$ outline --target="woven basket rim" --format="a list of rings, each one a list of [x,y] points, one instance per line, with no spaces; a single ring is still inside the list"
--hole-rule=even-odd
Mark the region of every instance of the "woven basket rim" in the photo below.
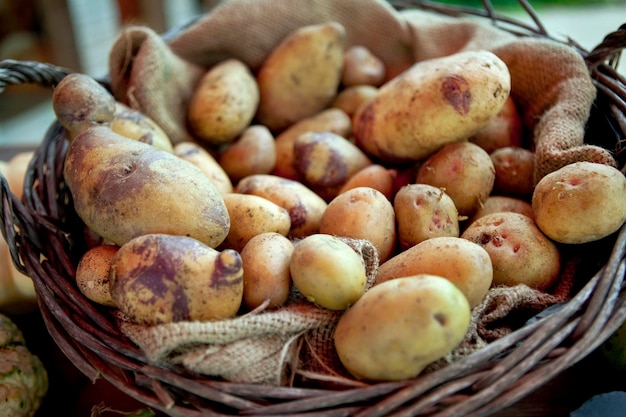
[[[494,342],[472,355],[416,380],[377,383],[369,386],[337,389],[314,387],[275,387],[231,383],[199,377],[176,367],[167,369],[148,364],[141,350],[122,335],[113,318],[86,300],[68,278],[74,276],[79,243],[69,237],[83,232],[67,225],[80,225],[76,214],[66,206],[69,192],[62,180],[62,160],[68,145],[63,128],[55,121],[49,128],[27,172],[23,201],[19,201],[9,189],[6,179],[0,175],[1,185],[3,234],[9,244],[12,258],[18,269],[32,277],[39,297],[39,305],[45,323],[55,342],[76,367],[92,380],[102,378],[148,406],[172,416],[227,415],[393,415],[412,415],[417,412],[440,416],[484,416],[509,406],[587,355],[611,335],[626,318],[626,295],[619,296],[624,277],[626,246],[626,225],[602,243],[612,252],[606,255],[606,261],[573,298],[543,320],[534,322]],[[566,42],[583,56],[601,99],[601,113],[610,118],[617,140],[612,149],[624,170],[621,150],[626,131],[626,79],[615,70],[621,51],[626,45],[626,26],[606,36],[602,43],[591,51],[586,51],[572,40]],[[395,8],[413,7],[454,16],[472,15],[487,19],[519,36],[538,36],[551,39],[527,0],[519,1],[537,25],[536,29],[497,14],[488,0],[482,10],[422,1],[392,1]],[[0,60],[0,94],[7,85],[30,83],[53,87],[72,70],[42,63]],[[192,22],[186,23],[163,35],[167,40]],[[472,387],[473,395],[463,394],[466,387]]]

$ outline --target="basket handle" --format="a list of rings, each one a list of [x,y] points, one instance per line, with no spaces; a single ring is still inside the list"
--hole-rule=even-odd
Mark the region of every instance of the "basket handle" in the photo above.
[[[45,87],[54,87],[67,75],[74,72],[66,68],[50,64],[31,61],[18,61],[10,59],[0,61],[0,93],[3,92],[6,86],[33,83],[39,84]]]

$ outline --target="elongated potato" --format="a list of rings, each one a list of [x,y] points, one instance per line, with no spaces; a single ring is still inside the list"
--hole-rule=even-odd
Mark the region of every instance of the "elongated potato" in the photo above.
[[[298,28],[276,46],[260,67],[257,77],[260,93],[260,99],[257,115],[258,121],[273,131],[279,131],[304,118],[312,116],[327,107],[337,93],[341,78],[346,33],[344,27],[335,21]]]
[[[146,234],[131,240],[119,248],[112,261],[111,266],[110,285],[111,297],[120,310],[134,322],[139,324],[152,325],[182,321],[194,321],[219,320],[233,317],[238,311],[242,301],[243,287],[243,270],[241,258],[238,252],[229,249],[220,252],[191,237],[160,234]]]
[[[163,233],[193,237],[212,247],[219,245],[227,237],[230,221],[223,199],[215,186],[207,176],[194,165],[170,153],[146,144],[119,135],[104,127],[92,127],[81,132],[71,143],[68,149],[64,165],[64,177],[73,197],[74,208],[85,224],[106,241],[120,246],[137,236],[152,233]]]
[[[284,208],[263,197],[251,194],[229,193],[222,196],[228,211],[231,223],[231,226],[228,234],[221,246],[223,248],[229,248],[241,251],[250,239],[257,235],[268,232],[274,232],[286,236],[289,232],[291,228],[291,218],[288,211]]]
[[[245,129],[241,136],[222,150],[218,157],[219,164],[228,175],[232,182],[236,182],[245,176],[257,174],[270,174],[275,167],[276,163],[276,145],[274,137],[267,127],[260,125],[252,125]]]
[[[376,87],[382,84],[385,79],[386,73],[384,62],[376,56],[367,48],[361,45],[354,45],[346,49],[344,56],[343,72],[341,82],[344,87],[360,85],[368,85]]]
[[[406,162],[424,159],[446,144],[468,139],[500,111],[510,93],[510,75],[505,63],[494,54],[487,51],[468,51],[417,63],[403,73],[381,86],[376,97],[360,108],[354,118],[354,134],[357,144],[369,154],[388,162]]]
[[[202,78],[190,101],[187,114],[190,130],[198,139],[213,146],[221,145],[233,141],[250,124],[257,110],[260,98],[259,88],[253,75],[245,64],[235,59],[228,59],[210,69]]]
[[[213,156],[204,148],[200,145],[194,142],[183,141],[176,144],[173,149],[174,154],[182,159],[187,161],[198,167],[211,181],[222,195],[233,192],[233,185],[229,176]]]
[[[245,194],[252,194],[265,198],[287,210],[291,219],[291,227],[288,237],[301,238],[318,232],[322,216],[328,205],[324,200],[309,188],[299,182],[273,175],[259,174],[243,178],[235,188],[235,192]]]
[[[469,301],[471,307],[478,305],[487,293],[493,282],[493,266],[488,252],[479,245],[459,237],[435,237],[424,241],[398,254],[380,265],[376,278],[375,285],[401,277],[419,274],[430,274],[444,277],[456,285]]]

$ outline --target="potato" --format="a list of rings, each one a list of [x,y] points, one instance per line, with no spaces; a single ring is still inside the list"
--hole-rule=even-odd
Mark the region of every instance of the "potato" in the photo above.
[[[110,124],[114,117],[116,106],[116,100],[108,90],[88,75],[77,73],[73,73],[64,77],[54,89],[52,97],[52,107],[57,119],[68,131],[70,140],[83,130],[89,127]]]
[[[152,146],[119,135],[104,127],[92,127],[80,133],[71,143],[67,151],[64,166],[64,177],[72,196],[75,210],[87,226],[107,241],[120,246],[137,236],[152,233],[163,233],[193,237],[212,247],[219,245],[229,233],[230,221],[223,199],[214,184],[194,165],[170,153],[157,149]]]
[[[489,121],[485,126],[468,139],[469,141],[478,145],[490,154],[497,149],[504,147],[522,147],[523,143],[523,124],[516,104],[513,98],[509,95],[500,111],[493,117]]]
[[[502,108],[510,92],[510,75],[505,63],[491,52],[481,50],[462,52],[439,58],[418,62],[401,74],[381,86],[376,97],[360,108],[354,118],[354,134],[357,145],[370,155],[387,162],[410,162],[424,159],[446,144],[466,140],[489,122]]]
[[[341,78],[346,35],[345,28],[337,22],[328,22],[298,28],[287,36],[274,48],[258,70],[257,79],[260,91],[260,99],[257,115],[258,121],[274,132],[282,130],[300,120],[314,115],[327,107],[337,93]]]
[[[110,276],[112,260],[119,249],[117,245],[105,245],[94,246],[82,255],[76,270],[76,283],[79,289],[88,299],[99,304],[110,307],[117,307],[111,296],[110,287]]]
[[[328,202],[338,194],[340,188],[348,181],[350,177],[360,170],[372,164],[371,160],[357,147],[353,143],[341,136],[331,132],[307,132],[298,136],[294,142],[294,161],[296,169],[300,174],[306,184]]]
[[[331,132],[347,138],[350,135],[352,123],[350,117],[342,110],[335,108],[329,108],[308,118],[303,119],[292,125],[277,136],[275,140],[276,154],[276,165],[271,174],[294,180],[298,180],[302,179],[295,167],[294,145],[296,138],[300,135],[307,132]]]
[[[275,232],[285,236],[288,234],[291,228],[291,218],[288,211],[282,207],[265,198],[256,195],[248,194],[231,193],[222,195],[230,218],[231,226],[228,234],[221,246],[223,248],[229,248],[241,251],[250,239],[259,234],[267,232]]]
[[[541,178],[535,188],[532,197],[532,206],[536,223],[543,233],[555,241],[568,244],[576,244],[594,241],[610,235],[621,227],[626,219],[626,179],[619,170],[610,166],[591,162],[578,162],[563,167]]]
[[[300,238],[319,232],[319,227],[322,216],[328,205],[323,199],[302,183],[272,175],[257,174],[243,178],[235,188],[235,192],[243,194],[251,194],[263,197],[287,210],[291,219],[291,228],[288,237]]]
[[[376,56],[367,48],[361,45],[353,45],[345,50],[343,61],[343,71],[341,81],[342,85],[346,87],[360,85],[368,85],[377,87],[384,82],[386,74],[386,70],[384,62]]]
[[[8,244],[1,234],[0,237],[0,314],[18,315],[38,311],[37,295],[33,281],[29,276],[22,273],[18,270],[13,262]]]
[[[220,252],[191,237],[161,234],[146,234],[130,240],[118,250],[111,263],[110,289],[112,298],[118,307],[129,319],[138,324],[151,325],[183,321],[201,321],[227,319],[235,316],[241,306],[243,289],[243,272],[241,256],[235,251],[228,249]]]
[[[353,86],[347,87],[339,92],[331,104],[331,107],[343,110],[348,116],[353,117],[361,106],[376,96],[378,90],[376,87],[369,85],[355,85]]]
[[[289,266],[294,247],[290,240],[281,234],[273,232],[266,232],[253,237],[247,243],[241,252],[242,263],[244,272],[243,277],[243,304],[249,310],[259,307],[268,300],[268,308],[276,308],[284,305],[287,301],[290,294],[292,283]]]
[[[23,151],[25,152],[20,152],[14,155],[6,162],[6,166],[3,174],[7,181],[10,190],[17,198],[21,200],[23,195],[25,175],[32,160],[34,155],[34,151]]]
[[[260,174],[270,174],[275,167],[276,163],[276,146],[274,137],[266,126],[260,125],[251,125],[243,131],[239,138],[227,146],[221,152],[218,157],[219,163],[222,168],[228,175],[233,182],[237,182],[242,178],[249,175]]]
[[[394,190],[394,180],[397,174],[397,170],[387,168],[379,164],[371,164],[352,175],[339,191],[339,195],[351,189],[359,187],[367,187],[375,189],[383,194],[388,200],[392,201]]]
[[[230,178],[226,172],[211,153],[200,145],[194,142],[182,141],[174,145],[173,151],[176,156],[191,163],[200,169],[211,181],[222,195],[233,192],[233,185]]]
[[[396,233],[394,209],[391,203],[381,192],[369,187],[358,187],[340,194],[329,203],[321,218],[319,229],[320,233],[356,239],[368,240],[376,248],[380,261],[388,259],[396,248]]]
[[[458,237],[444,237],[428,239],[396,255],[379,266],[376,278],[375,285],[401,277],[419,274],[430,274],[444,277],[457,286],[467,299],[471,307],[478,305],[483,299],[492,285],[494,273],[491,259],[488,252],[480,245]]]
[[[426,184],[410,184],[403,187],[396,193],[393,204],[397,226],[397,231],[400,249],[405,250],[427,239],[443,236],[459,237],[460,231],[458,211],[451,197],[442,189]]]
[[[258,107],[260,98],[259,87],[254,76],[243,62],[235,59],[227,59],[208,70],[201,79],[189,103],[187,113],[188,125],[192,134],[199,140],[212,146],[218,146],[230,142],[240,135],[253,119]]]
[[[462,233],[461,237],[482,246],[489,254],[493,267],[493,285],[501,285],[512,286],[523,284],[541,291],[549,289],[558,279],[561,265],[560,254],[557,246],[542,233],[531,218],[520,213],[508,212],[486,214],[475,221]]]
[[[388,381],[403,380],[415,377],[423,371],[425,367],[449,353],[462,341],[469,327],[470,321],[470,308],[467,300],[454,284],[444,278],[432,275],[422,274],[399,278],[377,285],[368,291],[348,310],[339,319],[334,335],[334,342],[340,361],[351,374],[359,379],[375,381]]]
[[[514,196],[528,196],[532,195],[535,183],[534,182],[535,158],[534,153],[527,149],[519,147],[503,147],[494,151],[490,154],[495,170],[495,180],[493,188],[493,192]]]
[[[354,304],[364,294],[367,279],[364,261],[350,246],[337,237],[325,234],[312,234],[295,243],[289,266],[292,280],[297,290],[310,301],[323,307],[333,310],[343,310]]]
[[[426,160],[419,168],[415,182],[427,184],[444,189],[454,202],[459,214],[463,216],[470,216],[479,208],[492,192],[495,179],[495,169],[489,155],[480,147],[469,142],[460,142],[446,145]]]
[[[169,137],[156,122],[144,114],[121,103],[117,102],[114,116],[109,125],[114,132],[126,137],[143,142],[165,151],[173,152],[173,146]]]
[[[477,219],[487,214],[503,212],[514,212],[522,214],[534,219],[532,205],[527,201],[519,198],[507,196],[492,195],[487,198],[473,216],[467,222],[468,225]]]

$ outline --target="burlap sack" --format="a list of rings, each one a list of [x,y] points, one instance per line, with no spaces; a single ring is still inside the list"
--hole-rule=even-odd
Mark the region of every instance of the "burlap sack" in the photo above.
[[[286,35],[298,27],[332,20],[340,22],[347,29],[347,45],[363,44],[385,62],[390,78],[415,62],[466,50],[487,49],[498,55],[509,67],[512,79],[512,94],[520,106],[524,123],[531,131],[536,153],[536,180],[567,163],[584,160],[615,165],[612,155],[603,148],[583,144],[585,126],[595,97],[595,90],[582,57],[573,49],[550,40],[518,37],[476,19],[451,18],[417,10],[398,11],[382,0],[232,0],[224,2],[213,11],[182,32],[169,43],[169,49],[155,33],[145,28],[131,26],[121,33],[110,54],[110,72],[113,92],[118,99],[147,114],[158,122],[176,143],[189,137],[185,123],[186,105],[200,74],[199,68],[206,69],[226,58],[237,58],[254,70],[258,69],[266,56]]]

